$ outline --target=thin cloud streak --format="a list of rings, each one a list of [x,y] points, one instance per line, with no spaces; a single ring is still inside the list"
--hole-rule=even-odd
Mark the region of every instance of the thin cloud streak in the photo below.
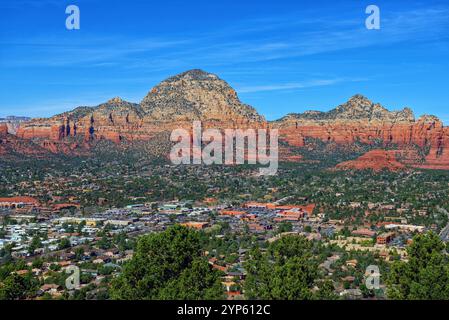
[[[410,40],[417,41],[431,41],[446,36],[449,25],[449,8],[430,8],[432,9],[408,11],[386,15],[382,20],[383,26],[379,32],[375,33],[367,31],[359,20],[329,21],[321,19],[314,19],[323,27],[318,31],[298,31],[287,36],[265,36],[264,30],[268,28],[276,29],[298,25],[298,19],[284,19],[271,25],[262,21],[248,27],[249,21],[242,21],[240,27],[236,26],[226,31],[220,30],[203,36],[178,38],[174,35],[172,39],[153,39],[135,40],[117,37],[84,39],[74,43],[63,38],[45,42],[40,39],[32,41],[26,40],[16,43],[0,43],[12,54],[8,57],[4,54],[0,67],[14,67],[35,66],[40,67],[87,66],[99,66],[129,69],[150,65],[159,60],[158,69],[170,69],[177,66],[188,65],[224,66],[239,63],[249,63],[287,59],[373,46],[386,45]],[[12,53],[19,47],[33,50],[34,56],[31,61],[28,56],[22,58]],[[254,40],[238,41],[243,32],[254,32]],[[152,52],[151,60],[144,54]],[[310,19],[303,23],[312,24],[314,20]]]
[[[316,80],[299,83],[295,83],[275,84],[268,85],[252,86],[237,88],[238,93],[248,93],[263,92],[272,91],[291,90],[308,88],[324,86],[327,86],[347,81],[348,80],[342,79],[324,79],[320,80]]]

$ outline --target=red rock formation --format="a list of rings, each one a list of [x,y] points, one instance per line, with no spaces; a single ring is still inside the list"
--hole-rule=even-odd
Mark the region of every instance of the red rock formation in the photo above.
[[[5,136],[0,136],[0,155],[4,160],[13,159],[22,159],[27,156],[35,158],[43,158],[49,155],[47,150],[39,145],[27,140],[20,139],[13,135],[9,134]]]
[[[396,171],[405,168],[404,164],[399,162],[396,157],[397,151],[387,150],[373,150],[354,160],[348,161],[341,163],[336,166],[337,169],[348,170],[356,170],[371,169],[375,171],[380,171],[384,169],[394,171]]]
[[[430,149],[429,153],[426,157],[424,164],[419,165],[415,166],[426,169],[434,169],[449,170],[449,128],[440,128],[430,141]]]
[[[328,142],[334,142],[338,144],[351,144],[357,141],[370,144],[382,142],[386,144],[395,144],[401,148],[411,145],[416,145],[422,147],[430,146],[430,151],[425,163],[415,163],[409,158],[407,163],[417,167],[433,169],[449,169],[449,128],[444,128],[439,120],[431,118],[423,118],[416,122],[402,123],[362,122],[363,121],[318,123],[310,122],[300,125],[285,124],[271,126],[279,128],[280,138],[289,144],[292,148],[305,146],[305,138],[313,138]],[[35,141],[39,141],[42,146],[55,153],[68,148],[54,142],[63,142],[66,137],[81,135],[87,141],[106,139],[118,143],[129,141],[150,140],[158,133],[162,131],[169,131],[179,128],[191,129],[192,121],[156,121],[127,114],[122,115],[106,114],[94,112],[76,120],[72,120],[65,118],[53,118],[49,120],[38,120],[20,125],[17,133],[18,137]],[[203,121],[203,129],[212,128],[265,128],[266,124],[257,122]],[[301,157],[291,157],[291,152],[280,152],[281,159],[288,161],[298,161]]]
[[[416,122],[404,123],[359,122],[353,122],[355,121],[318,123],[309,122],[304,125],[289,125],[285,127],[280,126],[280,137],[290,145],[300,147],[305,146],[305,138],[311,138],[318,139],[324,142],[334,142],[338,144],[351,144],[357,141],[369,144],[379,143],[396,145],[401,148],[412,145],[414,145],[424,148],[430,145],[430,152],[426,159],[426,163],[422,164],[414,164],[418,167],[433,169],[445,169],[449,168],[449,128],[444,127],[441,121],[433,117],[423,117]]]
[[[398,146],[413,144],[423,147],[429,142],[437,140],[443,133],[441,122],[432,124],[419,122],[407,124],[371,123],[362,122],[344,122],[340,123],[314,124],[303,125],[296,127],[286,127],[280,128],[280,134],[286,142],[293,146],[305,146],[304,138],[313,138],[321,140],[325,142],[334,142],[340,144],[349,144],[358,141],[362,143],[372,144],[382,140],[385,144],[390,143],[400,145]]]
[[[6,136],[8,133],[8,128],[6,124],[7,123],[0,123],[0,136]]]
[[[289,115],[278,121],[268,123],[251,107],[241,103],[236,93],[227,83],[215,76],[199,70],[193,70],[165,80],[151,90],[140,105],[131,103],[115,98],[96,107],[81,107],[48,119],[37,119],[21,124],[16,134],[19,138],[31,140],[54,153],[67,151],[71,146],[67,138],[80,136],[85,143],[74,147],[81,149],[93,141],[105,139],[119,144],[135,141],[149,141],[161,132],[170,131],[178,128],[191,129],[193,120],[201,120],[204,128],[231,129],[264,128],[269,127],[279,129],[280,138],[289,145],[281,148],[281,160],[294,161],[301,160],[291,149],[304,147],[308,138],[339,144],[353,144],[357,142],[374,145],[397,145],[402,151],[413,145],[430,150],[423,164],[419,156],[408,155],[402,161],[408,165],[425,168],[449,169],[449,128],[444,128],[442,123],[436,117],[426,116],[416,121],[411,110],[407,108],[391,112],[360,95],[354,96],[347,102],[328,112],[313,111],[302,114]]]

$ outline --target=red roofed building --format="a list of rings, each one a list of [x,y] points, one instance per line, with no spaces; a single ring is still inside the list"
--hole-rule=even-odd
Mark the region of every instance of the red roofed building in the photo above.
[[[376,240],[377,244],[388,244],[395,236],[396,235],[392,232],[387,232],[389,233],[384,233],[378,236]]]
[[[253,214],[248,214],[241,218],[242,221],[255,221],[257,220],[257,216]]]
[[[376,233],[374,231],[367,229],[360,229],[352,231],[353,236],[354,235],[366,237],[374,237]]]
[[[296,208],[297,209],[292,209],[288,211],[284,211],[278,214],[280,215],[282,220],[286,220],[295,221],[299,220],[303,218],[305,214],[303,211]]]
[[[297,206],[291,205],[283,205],[281,206],[276,206],[276,209],[279,210],[290,210],[296,208],[297,208]]]
[[[272,203],[263,203],[253,202],[249,202],[245,204],[245,207],[249,208],[260,209],[275,209],[276,207],[276,205]]]
[[[3,208],[14,208],[32,207],[36,207],[40,205],[40,202],[36,199],[31,197],[25,196],[18,196],[16,197],[0,198],[0,207]]]
[[[294,211],[292,212],[300,211],[304,212],[305,215],[311,216],[316,206],[315,204],[310,204],[308,205],[303,206],[297,205],[288,205],[276,206],[276,209],[279,210]]]
[[[222,271],[223,272],[227,272],[228,268],[226,266],[222,266],[217,264],[212,264],[212,268],[216,270]]]
[[[312,215],[314,210],[316,206],[316,204],[307,204],[309,205],[302,206],[298,206],[302,211],[306,212],[308,216],[311,216]]]
[[[194,221],[190,222],[181,223],[181,225],[186,227],[189,228],[200,230],[204,229],[209,226],[209,223],[207,222],[192,222]]]
[[[239,216],[245,215],[248,214],[244,211],[225,210],[221,210],[223,211],[220,211],[221,216],[222,215]]]

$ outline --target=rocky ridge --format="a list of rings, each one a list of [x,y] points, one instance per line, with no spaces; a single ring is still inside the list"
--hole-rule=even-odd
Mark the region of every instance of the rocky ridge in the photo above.
[[[307,139],[317,139],[327,143],[345,144],[362,143],[370,145],[394,145],[400,150],[412,145],[427,150],[424,161],[416,159],[415,165],[431,169],[449,169],[449,131],[436,116],[424,116],[416,120],[411,109],[405,108],[399,111],[391,111],[361,95],[355,95],[346,102],[327,112],[311,111],[300,114],[290,114],[279,120],[268,122],[252,107],[242,103],[237,94],[228,84],[217,76],[200,70],[190,70],[161,82],[150,91],[140,104],[131,103],[118,98],[114,98],[105,103],[95,107],[80,107],[47,119],[37,119],[21,124],[16,134],[18,138],[32,141],[55,152],[70,149],[67,145],[75,139],[77,148],[87,147],[91,142],[106,139],[119,144],[136,141],[150,141],[160,133],[179,128],[191,129],[192,121],[197,120],[203,122],[203,127],[225,128],[277,128],[280,132],[280,138],[291,148],[303,148]],[[408,164],[413,165],[413,159],[408,159]],[[286,160],[293,159],[287,155]]]
[[[356,121],[372,123],[378,122],[383,123],[413,123],[415,119],[413,112],[409,107],[399,111],[390,111],[388,110],[378,103],[374,103],[362,95],[358,94],[349,99],[347,102],[327,112],[313,111],[307,111],[303,113],[292,113],[274,122],[284,126],[286,123],[293,122],[302,124],[313,123],[355,122]]]

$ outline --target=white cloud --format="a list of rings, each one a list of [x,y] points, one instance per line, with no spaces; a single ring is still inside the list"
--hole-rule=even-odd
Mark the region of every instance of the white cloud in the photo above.
[[[363,81],[363,79],[348,79],[340,78],[338,79],[325,79],[315,80],[302,82],[288,83],[276,84],[253,86],[244,86],[237,89],[238,93],[245,93],[264,92],[268,91],[291,90],[315,87],[327,86],[339,83],[346,82],[354,82]]]

